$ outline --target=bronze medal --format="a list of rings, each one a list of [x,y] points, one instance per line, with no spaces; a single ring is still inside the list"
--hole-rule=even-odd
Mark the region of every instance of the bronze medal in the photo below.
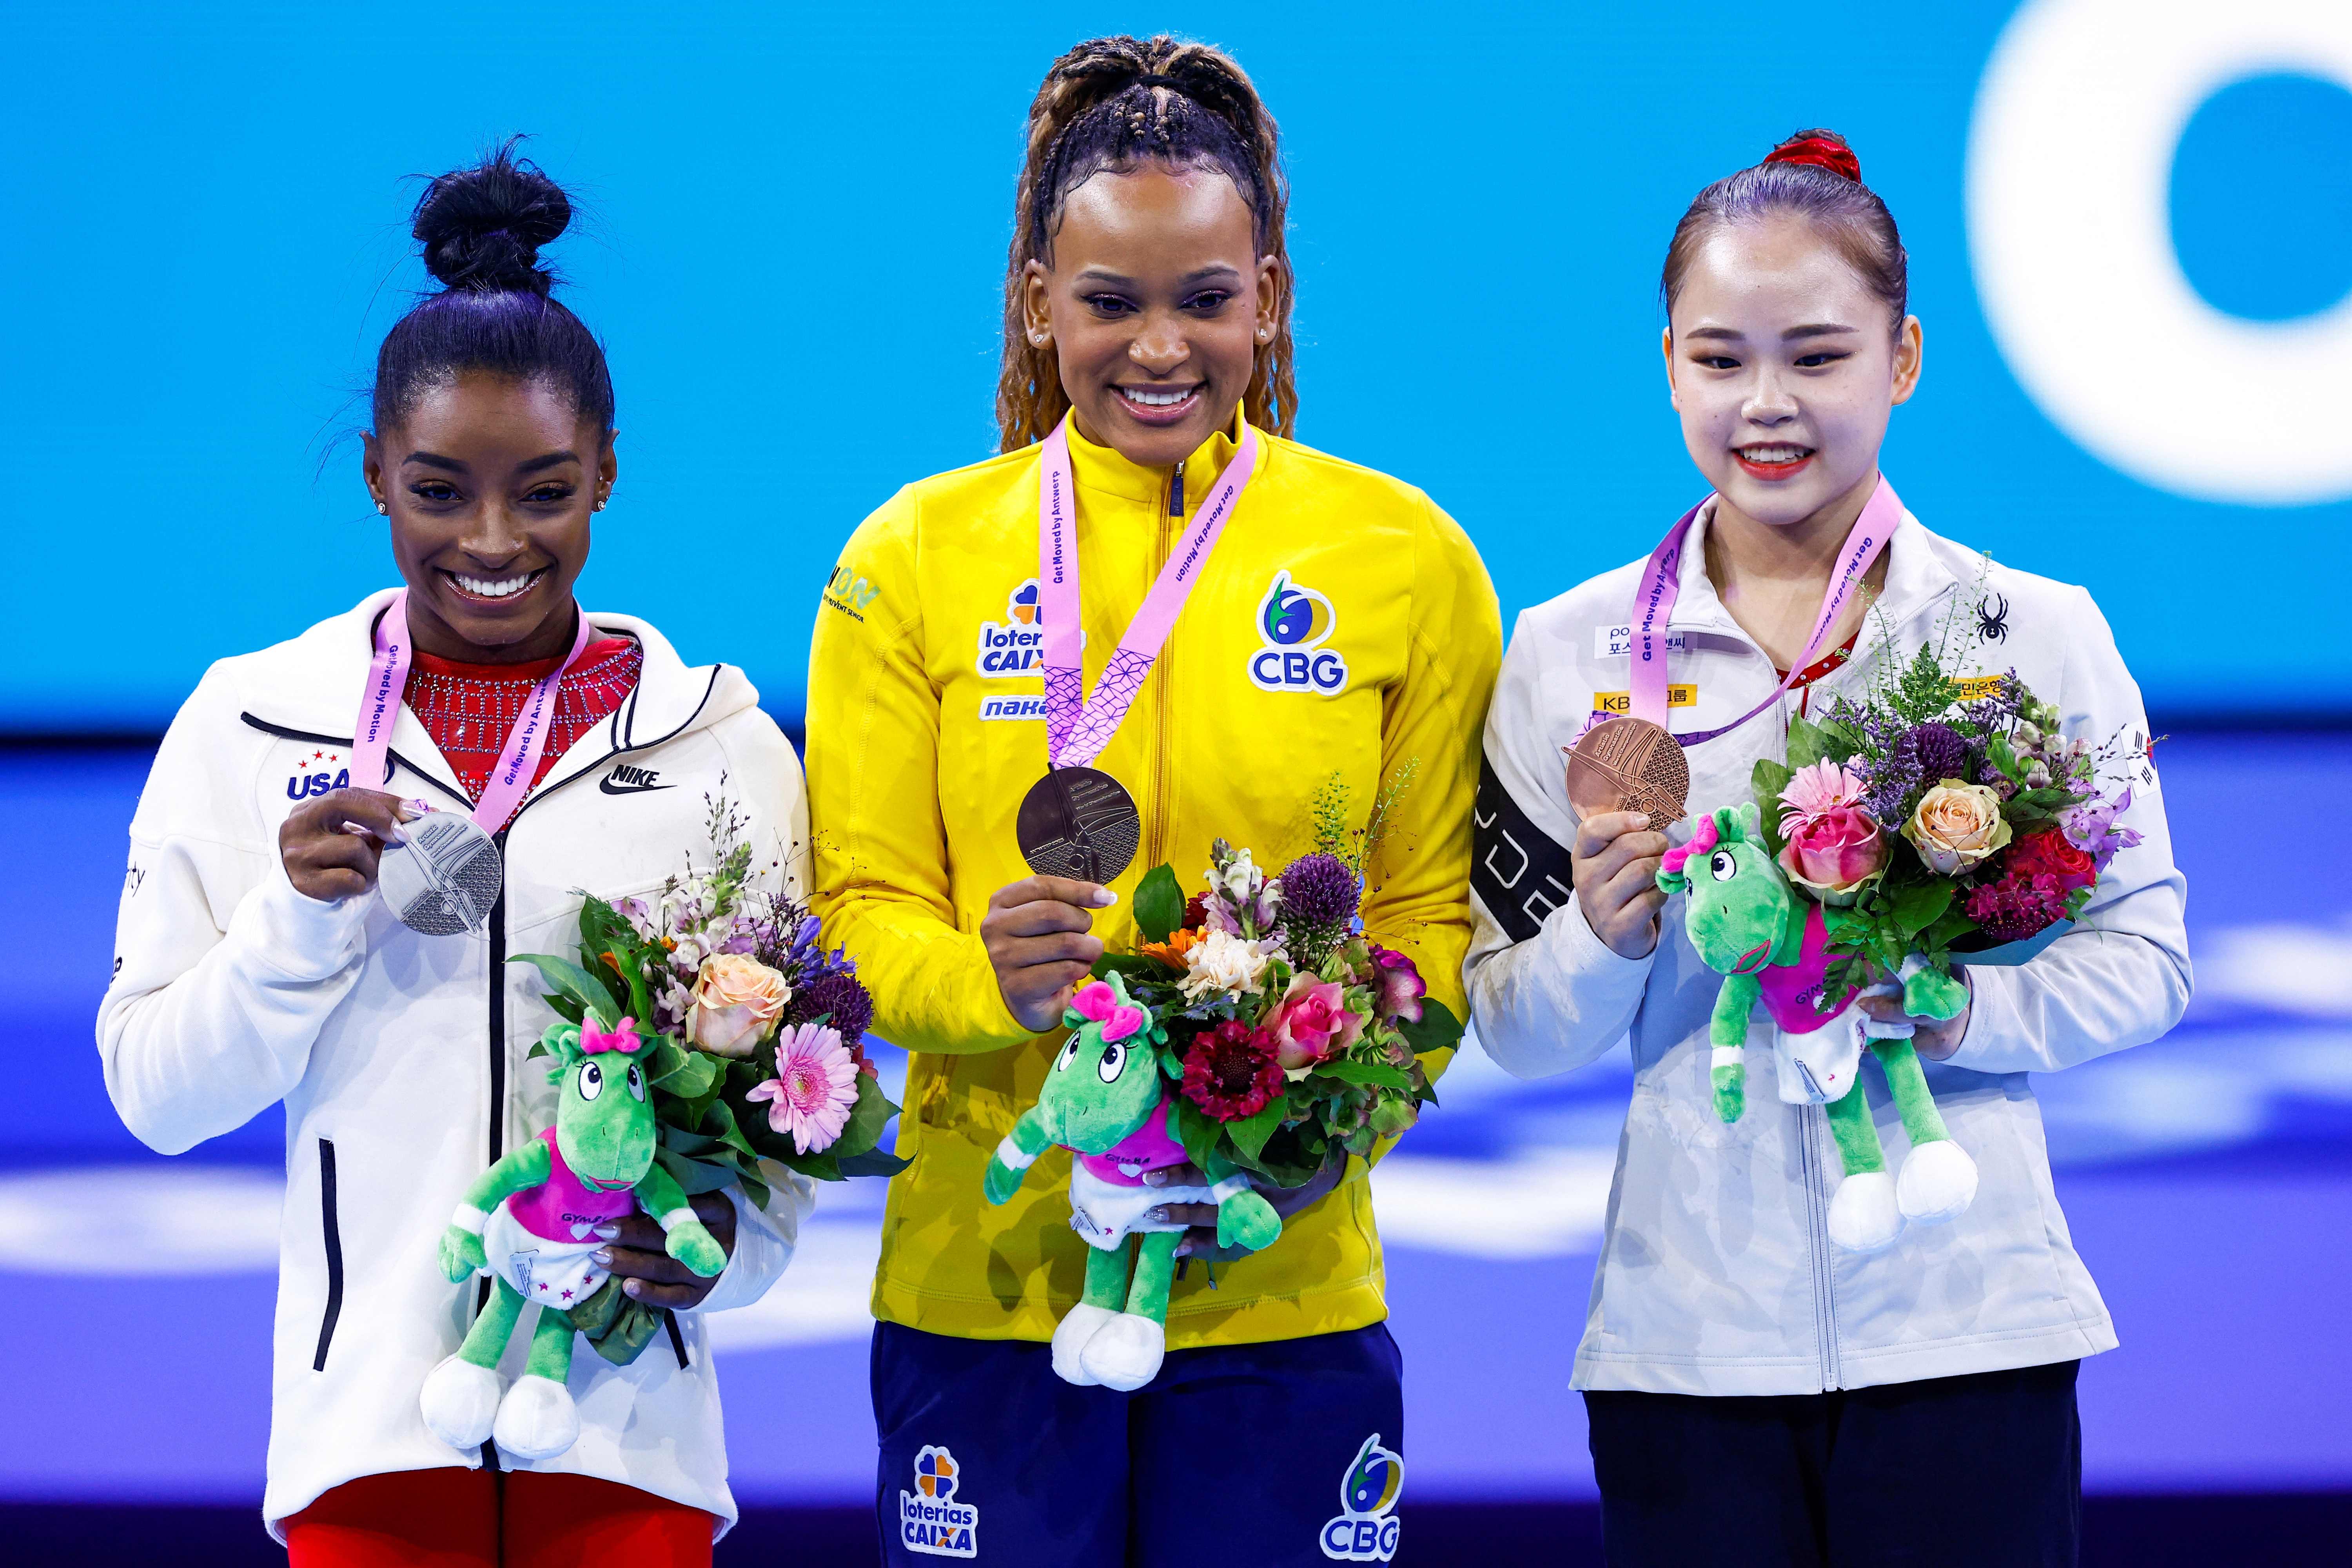
[[[1652,830],[1661,830],[1685,816],[1691,780],[1682,745],[1662,726],[1640,718],[1622,716],[1608,718],[1586,731],[1568,751],[1567,786],[1570,801],[1582,819],[1610,812],[1634,811],[1648,813]]]
[[[1035,873],[1107,885],[1122,873],[1133,859],[1140,842],[1140,814],[1128,791],[1112,776],[1089,767],[1055,768],[1032,786],[1023,800],[1016,819],[1016,839],[1026,862]]]

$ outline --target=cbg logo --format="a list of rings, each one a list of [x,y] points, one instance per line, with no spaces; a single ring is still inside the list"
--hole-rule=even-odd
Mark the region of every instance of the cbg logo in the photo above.
[[[1257,610],[1257,627],[1267,646],[1249,657],[1246,668],[1250,679],[1262,691],[1308,690],[1334,696],[1345,689],[1349,672],[1343,654],[1322,647],[1335,628],[1336,616],[1329,600],[1318,592],[1295,584],[1286,569],[1277,572]]]
[[[1393,1558],[1401,1532],[1401,1522],[1391,1512],[1402,1486],[1403,1464],[1401,1456],[1381,1447],[1377,1432],[1368,1438],[1342,1479],[1342,1513],[1323,1526],[1319,1540],[1324,1555],[1331,1560],[1355,1562],[1389,1562]]]
[[[928,1445],[919,1450],[914,1465],[916,1492],[900,1491],[902,1542],[913,1552],[970,1559],[977,1556],[977,1508],[952,1501],[960,1481],[960,1468],[946,1447]]]

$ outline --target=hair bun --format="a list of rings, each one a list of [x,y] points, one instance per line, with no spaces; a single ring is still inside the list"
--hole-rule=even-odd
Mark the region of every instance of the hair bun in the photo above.
[[[425,268],[448,289],[548,294],[555,275],[538,265],[538,251],[565,231],[572,218],[572,205],[562,189],[533,164],[514,155],[518,136],[498,148],[475,167],[447,173],[433,180],[416,205],[411,233],[421,243]]]
[[[1785,163],[1817,166],[1857,184],[1862,183],[1859,159],[1843,136],[1827,129],[1811,129],[1797,132],[1782,142],[1762,161],[1766,163]]]

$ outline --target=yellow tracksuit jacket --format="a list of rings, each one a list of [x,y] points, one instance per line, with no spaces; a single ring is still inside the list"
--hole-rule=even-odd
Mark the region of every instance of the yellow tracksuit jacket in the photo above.
[[[1047,767],[1037,624],[1039,447],[910,484],[858,527],[824,591],[814,637],[806,733],[817,911],[829,942],[845,946],[876,999],[875,1032],[912,1052],[898,1149],[915,1163],[891,1183],[873,1306],[877,1318],[946,1335],[1045,1341],[1081,1289],[1087,1245],[1068,1226],[1066,1152],[1050,1150],[1010,1204],[991,1207],[981,1189],[989,1154],[1035,1096],[1063,1035],[1032,1035],[1006,1011],[978,931],[992,891],[1028,874],[1013,833],[1018,803]],[[1263,432],[1259,466],[1126,721],[1096,764],[1127,784],[1144,817],[1143,847],[1093,929],[1116,950],[1135,941],[1129,894],[1146,869],[1169,862],[1188,889],[1201,883],[1214,837],[1248,847],[1269,872],[1312,847],[1308,799],[1337,771],[1360,826],[1384,779],[1410,763],[1419,769],[1371,874],[1364,917],[1372,938],[1412,954],[1434,997],[1465,1017],[1459,973],[1469,939],[1467,885],[1482,724],[1501,658],[1497,601],[1464,531],[1416,489]],[[1293,1219],[1270,1249],[1179,1281],[1167,1317],[1171,1348],[1284,1339],[1358,1328],[1386,1317],[1381,1254],[1360,1162],[1339,1190]],[[1142,468],[1071,430],[1088,692],[1180,531],[1171,470]],[[1181,466],[1184,509],[1203,498],[1234,449],[1220,434]]]

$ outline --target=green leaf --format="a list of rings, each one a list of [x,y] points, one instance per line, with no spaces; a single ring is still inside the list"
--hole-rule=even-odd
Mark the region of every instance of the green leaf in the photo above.
[[[732,1165],[690,1158],[667,1149],[657,1148],[656,1158],[678,1183],[685,1194],[690,1196],[718,1191],[737,1180],[739,1174]]]
[[[1170,866],[1163,864],[1155,867],[1142,878],[1133,895],[1136,926],[1145,941],[1155,943],[1166,942],[1171,934],[1181,925],[1186,900],[1182,889]]]
[[[1286,1110],[1285,1098],[1271,1098],[1265,1106],[1250,1117],[1227,1122],[1224,1126],[1235,1147],[1253,1163],[1260,1160],[1267,1141],[1282,1125]]]
[[[529,964],[536,968],[551,992],[565,997],[598,1016],[600,1023],[612,1021],[606,1014],[614,1000],[611,993],[580,966],[564,958],[550,954],[526,954],[510,957],[507,963]]]
[[[1790,722],[1787,738],[1787,765],[1792,773],[1828,758],[1831,738],[1822,727],[1803,718],[1795,718]]]
[[[1156,957],[1139,954],[1106,952],[1092,967],[1091,973],[1095,978],[1105,978],[1116,972],[1128,983],[1131,995],[1136,985],[1148,984],[1164,987],[1183,973]]]
[[[861,1071],[856,1078],[857,1099],[848,1120],[833,1148],[837,1156],[845,1159],[861,1154],[876,1147],[890,1118],[898,1113],[899,1108],[890,1100],[873,1078]]]
[[[1406,1090],[1412,1088],[1411,1078],[1401,1069],[1383,1063],[1336,1060],[1317,1064],[1309,1077],[1332,1079],[1347,1084]]]
[[[1751,772],[1751,794],[1760,814],[1760,825],[1768,853],[1776,858],[1786,846],[1779,826],[1783,807],[1780,797],[1794,777],[1794,769],[1767,758],[1758,758]]]
[[[1398,1021],[1395,1026],[1417,1055],[1458,1045],[1465,1032],[1463,1025],[1442,1002],[1424,995],[1422,1001],[1422,1018],[1417,1021]]]
[[[1939,879],[1933,882],[1911,884],[1894,889],[1889,895],[1890,913],[1906,940],[1933,925],[1951,905],[1957,889],[1956,884],[1948,879]]]
[[[1223,1130],[1221,1124],[1208,1117],[1188,1100],[1180,1098],[1174,1100],[1178,1137],[1190,1161],[1196,1165],[1205,1167]]]
[[[1825,759],[1843,763],[1848,761],[1863,749],[1860,737],[1845,724],[1830,718],[1812,721],[1822,736],[1822,752]]]
[[[908,1168],[913,1162],[877,1147],[859,1153],[836,1155],[837,1167],[843,1177],[890,1177]]]
[[[709,1093],[721,1076],[720,1059],[700,1051],[684,1051],[679,1054],[683,1059],[670,1071],[653,1079],[656,1087],[683,1099],[698,1099]]]

